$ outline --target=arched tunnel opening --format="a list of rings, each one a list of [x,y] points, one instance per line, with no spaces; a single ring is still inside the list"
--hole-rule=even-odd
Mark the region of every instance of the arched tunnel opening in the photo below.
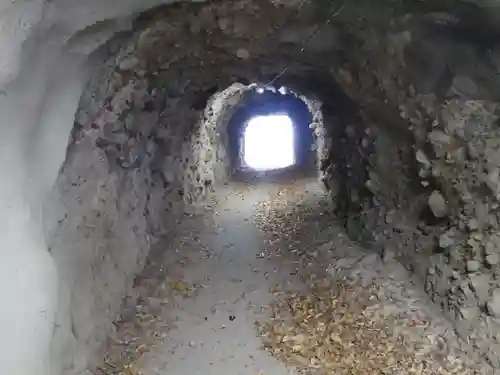
[[[500,367],[500,215],[499,50],[498,10],[493,1],[390,2],[386,3],[258,0],[184,2],[119,0],[76,2],[39,0],[26,4],[16,2],[0,5],[0,219],[0,277],[5,305],[1,310],[0,366],[7,375],[146,375],[214,373],[269,374],[305,373],[318,374],[495,374]]]
[[[233,114],[228,126],[228,144],[233,179],[248,177],[254,175],[260,177],[271,174],[278,174],[292,170],[302,169],[318,174],[317,167],[316,142],[312,125],[312,116],[306,103],[295,94],[285,87],[266,86],[262,87],[255,85],[254,89],[246,93]]]

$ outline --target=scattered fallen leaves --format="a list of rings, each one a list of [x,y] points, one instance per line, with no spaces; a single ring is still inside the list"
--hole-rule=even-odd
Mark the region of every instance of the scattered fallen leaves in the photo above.
[[[163,317],[161,312],[167,300],[154,292],[159,290],[162,283],[157,281],[152,284],[151,280],[145,279],[138,288],[144,291],[148,289],[149,293],[143,293],[154,297],[146,298],[142,302],[125,309],[121,318],[115,322],[117,329],[114,335],[108,340],[108,344],[106,350],[106,357],[102,364],[90,371],[95,375],[142,375],[137,366],[138,361],[158,343],[163,341],[167,337],[167,333],[170,327]]]
[[[335,220],[328,214],[329,208],[322,205],[321,201],[306,202],[307,194],[300,196],[294,188],[285,186],[274,195],[270,194],[270,199],[261,201],[253,220],[262,232],[268,244],[287,249],[287,253],[297,260],[298,268],[310,290],[303,293],[274,293],[278,301],[268,307],[272,317],[266,321],[256,322],[265,350],[301,373],[323,375],[386,375],[405,374],[426,375],[474,374],[473,370],[466,369],[459,363],[449,363],[441,357],[418,350],[421,343],[400,334],[398,321],[385,315],[383,303],[384,290],[380,286],[364,287],[353,282],[341,279],[334,285],[310,274],[303,266],[310,264],[318,256],[316,239],[323,233],[328,234],[328,228]],[[428,326],[426,316],[417,313],[405,322],[409,329]]]
[[[438,375],[474,373],[460,367],[444,368],[442,363],[431,357],[416,356],[413,348],[419,343],[409,343],[402,337],[395,334],[390,321],[383,315],[381,307],[376,297],[377,293],[375,288],[368,289],[355,285],[339,284],[336,288],[320,285],[313,286],[310,294],[301,295],[296,293],[289,293],[285,299],[271,306],[272,315],[269,321],[257,323],[258,330],[263,341],[265,349],[282,361],[303,373],[360,375],[371,374],[433,374]]]

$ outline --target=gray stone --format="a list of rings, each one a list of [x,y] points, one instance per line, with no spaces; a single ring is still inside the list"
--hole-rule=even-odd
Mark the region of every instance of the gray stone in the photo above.
[[[469,283],[471,289],[474,293],[477,299],[479,300],[480,304],[485,304],[489,297],[489,289],[491,277],[486,274],[475,274],[473,275],[469,275],[470,282]]]
[[[394,250],[391,246],[384,246],[382,253],[382,259],[384,263],[388,263],[395,259],[396,252]]]
[[[489,315],[495,318],[500,318],[500,288],[498,288],[494,290],[493,289],[492,296],[490,299],[486,304],[487,311]]]
[[[452,93],[468,97],[477,95],[478,91],[478,86],[470,77],[462,75],[458,75],[453,78],[451,89],[450,89]]]
[[[485,262],[488,266],[492,267],[497,265],[499,263],[500,259],[500,257],[498,253],[493,253],[495,254],[490,254],[485,257]]]
[[[220,18],[218,21],[218,25],[221,30],[223,31],[227,30],[230,24],[230,20],[228,18],[224,17],[225,18]]]
[[[416,160],[426,168],[430,168],[431,167],[431,163],[428,158],[426,154],[421,150],[417,150],[415,154],[416,158]]]
[[[480,315],[480,311],[478,307],[477,306],[474,306],[470,307],[462,307],[459,309],[460,315],[461,318],[469,322],[470,322],[476,318]]]
[[[450,232],[445,232],[447,233],[443,233],[439,238],[439,246],[444,249],[445,249],[452,246],[455,242],[453,238],[450,236]]]
[[[119,63],[119,68],[122,70],[131,70],[136,67],[139,62],[138,58],[134,56],[129,56],[127,57]]]
[[[487,176],[485,182],[488,187],[489,187],[494,196],[498,199],[500,198],[500,169],[498,168],[493,168]]]
[[[460,306],[465,306],[469,307],[473,306],[477,306],[477,302],[476,298],[474,294],[469,286],[469,283],[466,281],[461,281],[458,288],[458,294],[459,296],[462,300],[462,305]]]
[[[433,191],[428,200],[428,202],[429,206],[435,217],[440,218],[444,217],[446,216],[448,211],[446,201],[442,194],[438,191],[436,190],[434,191]]]
[[[436,275],[436,271],[435,267],[429,267],[428,270],[428,275],[432,276]]]
[[[479,223],[477,219],[473,218],[467,224],[467,228],[468,226],[469,230],[477,230],[479,227]]]
[[[434,130],[428,134],[428,138],[429,140],[433,145],[436,151],[439,151],[439,154],[442,154],[441,149],[446,146],[450,145],[452,141],[452,137],[442,131],[438,130]]]
[[[249,51],[243,48],[238,48],[240,49],[237,49],[236,53],[235,53],[237,57],[244,60],[248,60],[250,58],[250,54]]]
[[[463,318],[457,316],[455,326],[455,331],[459,337],[463,340],[467,340],[468,337],[471,333],[471,328],[472,322]]]
[[[455,246],[448,249],[448,265],[454,269],[459,269],[465,271],[466,266],[466,262],[464,260],[464,256],[462,248],[457,246]]]
[[[487,358],[490,364],[496,369],[500,369],[500,345],[498,344],[493,344],[489,346],[487,354]]]
[[[481,266],[480,262],[476,260],[468,260],[467,263],[466,267],[468,272],[473,273],[471,272],[475,272],[479,270]]]
[[[395,220],[396,210],[389,210],[385,216],[385,223],[388,224],[392,224]]]
[[[498,235],[494,235],[492,236],[491,236],[486,244],[485,248],[486,254],[498,254],[500,251],[500,238]]]

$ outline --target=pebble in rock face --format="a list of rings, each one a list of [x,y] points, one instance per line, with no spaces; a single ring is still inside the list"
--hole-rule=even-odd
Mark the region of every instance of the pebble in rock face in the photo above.
[[[486,303],[486,307],[489,315],[495,318],[500,318],[500,289],[495,289],[492,294],[492,296],[490,300]]]
[[[479,270],[480,268],[480,262],[476,260],[469,260],[467,263],[467,271],[470,272],[475,272]]]
[[[485,261],[488,266],[492,267],[498,264],[500,260],[499,254],[493,253],[495,254],[490,254],[486,256]]]
[[[455,244],[454,243],[453,239],[451,237],[448,233],[443,233],[439,238],[439,246],[442,248],[446,248],[450,247]]]
[[[430,196],[428,200],[428,202],[429,206],[435,217],[440,218],[445,217],[447,214],[447,205],[445,199],[439,191],[435,190]]]
[[[484,274],[472,274],[469,276],[470,280],[469,286],[474,293],[480,304],[483,305],[489,300],[489,294],[490,282],[491,276]]]
[[[461,75],[458,75],[453,78],[451,89],[454,92],[460,95],[467,96],[475,96],[478,92],[478,88],[475,82],[469,77]]]
[[[236,56],[241,59],[246,60],[250,58],[250,54],[247,50],[243,48],[239,48],[236,52]]]
[[[122,70],[131,70],[138,64],[139,60],[134,56],[130,56],[121,61],[118,67]]]

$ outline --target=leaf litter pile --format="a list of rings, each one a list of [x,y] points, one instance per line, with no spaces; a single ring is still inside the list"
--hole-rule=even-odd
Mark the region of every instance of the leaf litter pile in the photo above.
[[[283,301],[277,302],[271,306],[271,319],[257,324],[265,349],[279,359],[302,373],[351,375],[382,374],[473,374],[458,366],[453,369],[444,369],[435,358],[416,356],[413,347],[419,344],[409,342],[402,336],[395,335],[390,321],[384,317],[378,303],[377,290],[354,285],[347,285],[340,282],[335,287],[314,285],[309,295],[290,294]]]
[[[177,299],[191,298],[197,295],[202,285],[189,283],[181,278],[172,279],[165,274],[160,251],[160,259],[150,262],[137,278],[134,287],[134,293],[135,297],[125,303],[119,319],[114,322],[116,330],[112,336],[108,338],[105,349],[106,354],[103,361],[81,375],[142,375],[139,364],[142,358],[155,347],[161,346],[168,337],[168,333],[175,324],[168,316],[168,307],[175,303]],[[195,231],[189,226],[186,233],[179,233],[172,246],[181,249],[193,248],[202,245]],[[195,260],[185,256],[180,252],[174,262],[181,268],[188,264],[195,262]],[[200,248],[200,256],[203,256],[205,249]]]
[[[154,304],[151,303],[152,298],[128,307],[121,316],[121,318],[115,322],[116,330],[115,334],[108,339],[106,351],[106,355],[103,362],[87,373],[94,375],[142,375],[137,365],[138,361],[157,344],[162,342],[167,336],[166,332],[169,330],[169,323],[163,319],[161,311],[168,302],[166,299],[156,298]]]
[[[339,274],[329,280],[315,276],[302,278],[309,281],[309,290],[306,294],[290,293],[270,305],[271,316],[268,321],[257,322],[257,327],[265,348],[268,352],[301,373],[319,375],[327,374],[344,375],[378,374],[382,375],[409,374],[423,375],[428,374],[476,374],[473,370],[466,369],[461,363],[450,363],[438,354],[420,352],[421,342],[396,332],[399,324],[395,319],[384,314],[382,294],[385,292],[376,285],[365,287],[346,279]],[[309,251],[300,250],[301,241],[304,246],[310,244],[310,237],[300,241],[304,233],[312,234],[311,229],[306,227],[310,218],[319,215],[309,212],[288,211],[290,201],[277,197],[278,199],[261,202],[254,221],[264,234],[279,235],[290,256],[308,256]],[[294,198],[304,203],[303,197],[299,196]],[[289,190],[287,195],[297,195],[297,193]]]

